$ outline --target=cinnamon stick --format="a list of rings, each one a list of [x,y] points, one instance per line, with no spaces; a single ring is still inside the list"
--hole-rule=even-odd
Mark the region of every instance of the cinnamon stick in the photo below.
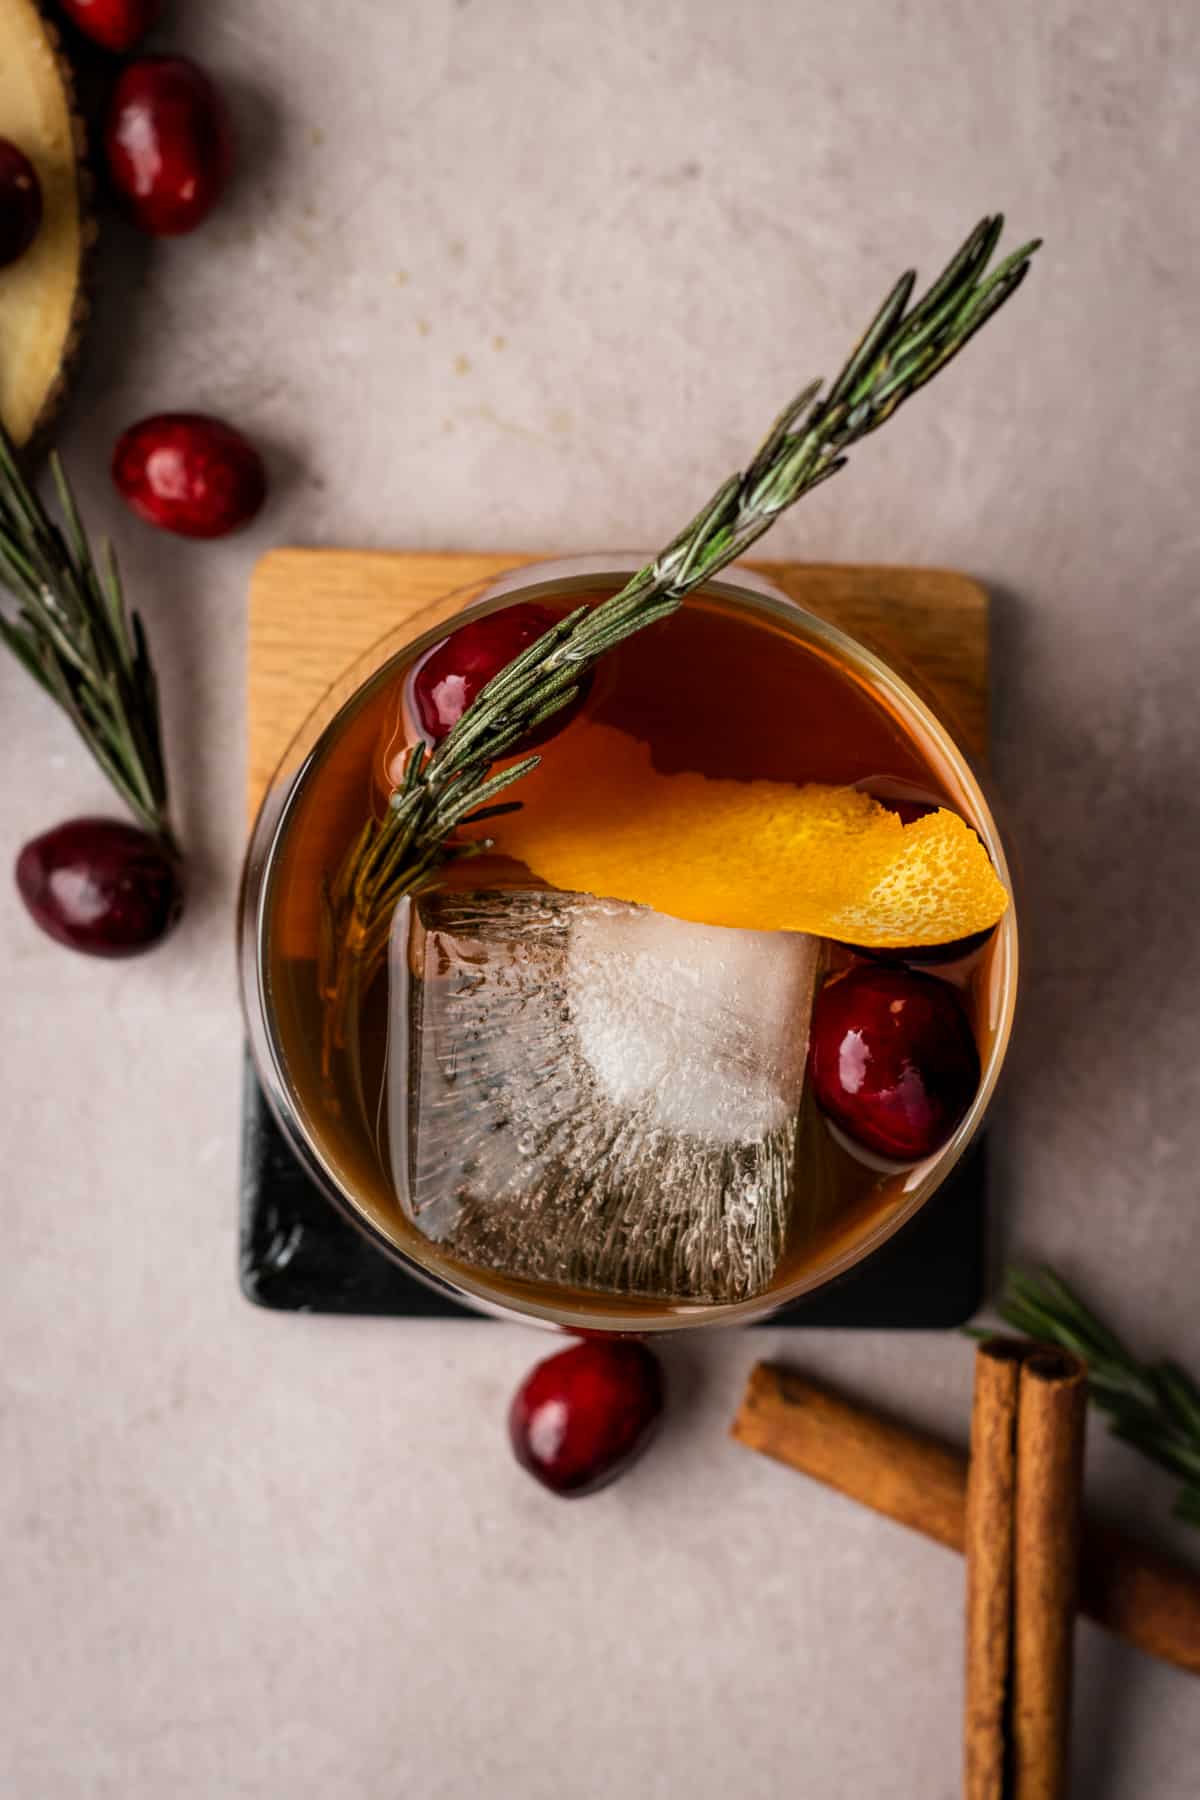
[[[965,1547],[967,1561],[964,1800],[1003,1800],[1009,1751],[1013,1617],[1014,1512],[1017,1486],[1017,1418],[1021,1363],[1027,1347],[1017,1341],[997,1338],[980,1346],[976,1358],[970,1458],[966,1492]]]
[[[1013,1747],[1015,1800],[1063,1800],[1066,1795],[1074,1621],[1077,1600],[1081,1485],[1086,1415],[1086,1369],[1079,1359],[1062,1351],[1035,1349],[1021,1362],[1016,1427],[1016,1473],[1014,1565]]]
[[[967,1465],[965,1454],[937,1438],[915,1430],[835,1394],[784,1368],[763,1363],[753,1370],[731,1434],[743,1444],[822,1481],[858,1501],[960,1552],[965,1548]],[[1138,1648],[1200,1675],[1200,1577],[1186,1567],[1111,1528],[1085,1521],[1082,1528],[1079,1609]]]

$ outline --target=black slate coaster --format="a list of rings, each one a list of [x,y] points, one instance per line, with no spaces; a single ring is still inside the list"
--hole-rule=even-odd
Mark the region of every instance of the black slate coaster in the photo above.
[[[344,1219],[308,1178],[281,1135],[247,1058],[244,1088],[240,1269],[242,1291],[254,1304],[278,1310],[383,1316],[481,1318],[449,1296],[407,1276]],[[933,1329],[959,1326],[979,1308],[983,1288],[987,1161],[978,1143],[922,1213],[868,1262],[822,1292],[774,1315],[766,1324],[821,1327]]]

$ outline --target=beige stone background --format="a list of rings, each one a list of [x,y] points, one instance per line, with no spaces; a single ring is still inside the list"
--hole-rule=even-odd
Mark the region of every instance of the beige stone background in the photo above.
[[[1021,1033],[995,1141],[1003,1248],[1060,1262],[1141,1343],[1199,1365],[1200,809],[1198,802],[1196,15],[1184,4],[713,0],[216,1],[173,12],[160,40],[204,59],[233,97],[241,170],[229,202],[195,238],[157,246],[108,231],[87,368],[61,435],[93,523],[114,530],[161,663],[178,806],[199,873],[186,925],[161,954],[122,968],[69,956],[36,935],[7,884],[0,886],[0,1393],[0,1792],[25,1800],[282,1800],[661,1797],[951,1800],[959,1778],[961,1568],[954,1558],[729,1445],[724,1432],[752,1356],[775,1347],[924,1423],[965,1431],[971,1354],[957,1338],[734,1334],[672,1349],[676,1404],[655,1455],[610,1492],[573,1507],[549,1500],[510,1463],[501,1425],[508,1392],[542,1344],[522,1329],[290,1318],[250,1310],[234,1285],[240,1035],[230,940],[242,827],[244,594],[253,559],[280,542],[585,550],[658,542],[742,456],[776,406],[803,378],[832,366],[879,291],[911,259],[929,273],[983,210],[1048,239],[1028,288],[963,361],[776,532],[779,554],[960,566],[995,591],[997,777],[1024,875],[1028,968]],[[115,432],[161,407],[225,412],[268,446],[274,497],[250,533],[210,548],[159,537],[122,514],[104,472]],[[1081,1630],[1075,1791],[1086,1800],[1188,1800],[1200,1781],[1200,1686]],[[14,666],[0,667],[3,850],[106,797],[60,722]],[[1164,1537],[1170,1485],[1095,1430],[1089,1472],[1095,1497]]]

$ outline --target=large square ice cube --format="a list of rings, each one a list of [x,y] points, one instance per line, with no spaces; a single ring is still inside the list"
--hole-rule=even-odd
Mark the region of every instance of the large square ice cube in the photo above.
[[[389,1131],[394,1178],[402,1202],[420,1228],[463,1259],[519,1277],[679,1300],[728,1301],[749,1297],[768,1284],[782,1252],[791,1202],[795,1145],[819,942],[798,934],[749,932],[690,924],[635,906],[569,893],[519,890],[429,895],[397,913],[390,954]]]

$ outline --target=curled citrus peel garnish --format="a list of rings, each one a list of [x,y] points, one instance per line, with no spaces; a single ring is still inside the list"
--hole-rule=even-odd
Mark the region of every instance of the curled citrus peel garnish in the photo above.
[[[1009,898],[975,832],[955,813],[941,809],[908,825],[866,793],[843,787],[713,779],[697,773],[662,774],[653,768],[648,745],[611,728],[594,726],[586,733],[567,733],[552,749],[558,805],[538,805],[530,778],[530,803],[492,828],[497,848],[557,888],[646,905],[662,913],[703,924],[758,930],[790,930],[878,948],[942,944],[987,929],[1001,919]]]

